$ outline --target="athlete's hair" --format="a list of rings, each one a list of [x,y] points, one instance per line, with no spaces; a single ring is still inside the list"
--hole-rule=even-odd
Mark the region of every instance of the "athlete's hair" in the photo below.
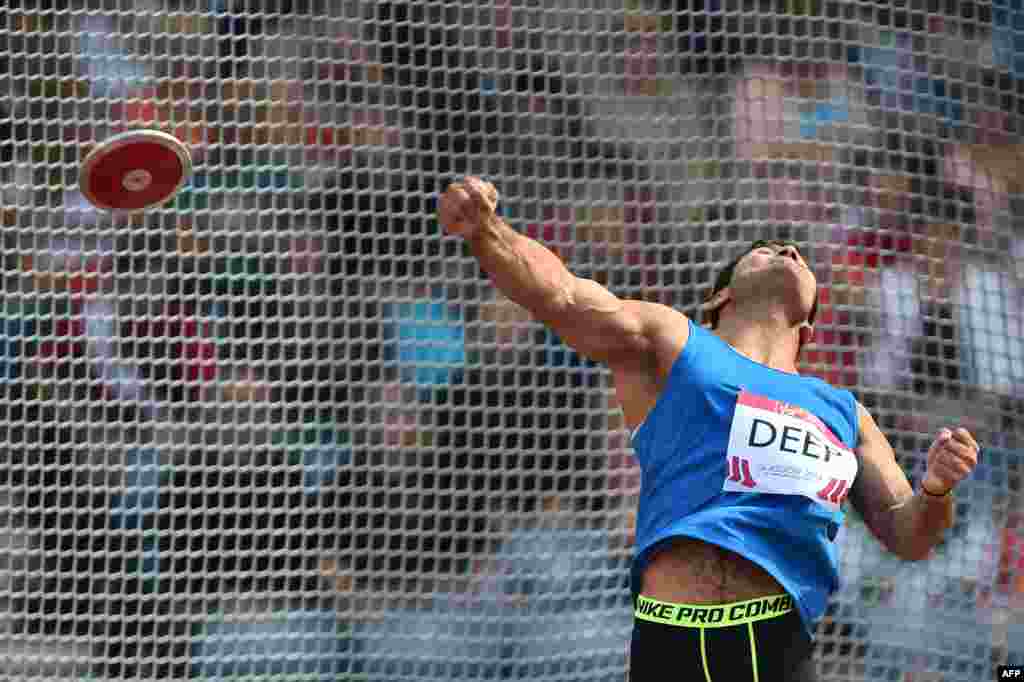
[[[712,290],[705,300],[710,301],[720,291],[730,285],[736,265],[749,253],[765,246],[791,246],[800,249],[795,242],[786,240],[756,240],[751,246],[725,266],[718,274]],[[702,323],[709,325],[711,329],[716,329],[719,323],[720,307],[712,310],[704,310],[702,318]],[[816,290],[814,300],[808,318],[808,323],[813,325],[815,320],[818,306],[818,294]]]

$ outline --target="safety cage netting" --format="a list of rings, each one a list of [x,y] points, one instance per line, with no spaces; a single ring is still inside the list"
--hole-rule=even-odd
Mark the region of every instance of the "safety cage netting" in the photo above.
[[[941,426],[966,425],[986,447],[977,471],[957,491],[957,524],[928,562],[906,563],[884,552],[852,510],[839,536],[842,582],[818,630],[815,658],[821,680],[985,680],[994,665],[1024,657],[1024,499],[1021,494],[1024,252],[1019,214],[1024,10],[1020,2],[767,0],[7,0],[0,9],[0,177],[3,277],[0,298],[0,666],[6,679],[623,680],[632,619],[628,578],[640,477],[606,369],[581,357],[492,287],[460,241],[444,235],[435,218],[437,192],[467,173],[495,182],[507,221],[553,248],[577,274],[595,279],[622,296],[666,303],[695,316],[718,268],[754,238],[798,241],[820,281],[816,338],[803,354],[803,371],[854,391],[885,431],[912,483],[923,475],[926,449]],[[121,131],[158,127],[188,144],[195,169],[172,202],[139,215],[94,210],[80,193],[79,165],[89,149]]]

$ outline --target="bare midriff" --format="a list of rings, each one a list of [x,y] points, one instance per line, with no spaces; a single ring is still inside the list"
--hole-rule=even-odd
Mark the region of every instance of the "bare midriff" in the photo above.
[[[785,589],[771,575],[749,560],[731,551],[702,541],[689,538],[679,538],[657,551],[644,570],[641,595],[664,602],[694,604],[719,604],[739,601],[786,593]]]

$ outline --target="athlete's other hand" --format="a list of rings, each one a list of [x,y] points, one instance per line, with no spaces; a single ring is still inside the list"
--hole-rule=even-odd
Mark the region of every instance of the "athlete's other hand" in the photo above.
[[[974,470],[977,463],[980,450],[979,445],[967,429],[958,428],[954,430],[944,428],[939,433],[928,452],[926,473],[922,485],[928,493],[935,495],[943,495],[951,490]]]
[[[441,196],[438,205],[438,220],[449,234],[469,239],[484,225],[495,217],[498,195],[495,185],[475,177],[465,177],[461,182],[452,183]]]

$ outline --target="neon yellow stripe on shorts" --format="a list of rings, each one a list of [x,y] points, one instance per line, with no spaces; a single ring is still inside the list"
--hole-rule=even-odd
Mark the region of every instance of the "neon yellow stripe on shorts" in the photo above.
[[[788,614],[795,608],[791,597],[786,594],[769,596],[751,600],[718,605],[704,605],[676,604],[655,600],[642,596],[638,597],[634,614],[636,618],[647,621],[681,627],[727,627],[741,625],[778,617]]]

